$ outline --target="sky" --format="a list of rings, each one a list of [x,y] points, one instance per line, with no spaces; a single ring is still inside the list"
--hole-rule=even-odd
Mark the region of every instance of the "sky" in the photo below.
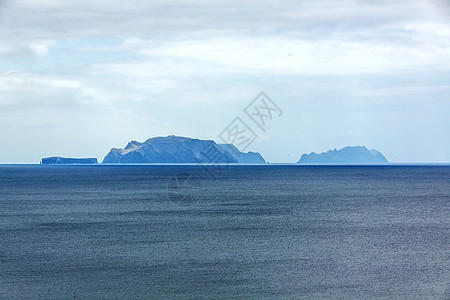
[[[258,1],[190,1],[22,0],[0,0],[0,163],[38,163],[42,157],[54,156],[103,158],[112,147],[125,147],[130,140],[144,141],[150,137],[176,135],[220,141],[219,136],[237,116],[247,124],[258,137],[246,150],[259,152],[270,162],[296,162],[302,154],[358,145],[381,151],[390,162],[417,163],[450,162],[450,0],[393,0],[293,1],[266,0]],[[262,90],[282,110],[262,130],[249,119],[244,110]]]

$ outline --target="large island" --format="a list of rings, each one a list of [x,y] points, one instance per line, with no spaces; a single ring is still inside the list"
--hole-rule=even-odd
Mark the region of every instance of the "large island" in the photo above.
[[[111,163],[115,164],[120,163],[265,163],[265,161],[259,153],[251,152],[245,153],[238,150],[234,145],[228,144],[217,144],[211,140],[203,140],[170,135],[172,136],[150,138],[144,142],[130,141],[125,148],[112,148],[103,161],[103,163]]]

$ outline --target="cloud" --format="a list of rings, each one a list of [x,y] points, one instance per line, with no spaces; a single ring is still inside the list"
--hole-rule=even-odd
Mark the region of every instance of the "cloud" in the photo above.
[[[185,1],[181,0],[171,1],[108,1],[104,0],[58,1],[15,0],[6,2],[2,10],[2,32],[11,33],[11,29],[19,37],[32,35],[36,38],[46,39],[51,38],[102,36],[106,35],[127,36],[131,34],[143,36],[173,33],[212,32],[239,32],[253,35],[262,34],[295,34],[303,29],[313,34],[318,32],[323,33],[330,30],[356,28],[363,28],[414,21],[446,20],[440,12],[442,8],[447,6],[444,2],[424,0],[380,1],[359,1],[355,0],[333,1],[277,1],[273,0],[259,1],[254,0],[246,1],[209,1],[203,0]]]
[[[424,43],[420,41],[411,41],[412,44],[399,45],[394,43],[374,41],[359,41],[350,37],[344,38],[333,37],[325,40],[291,39],[283,38],[253,38],[239,39],[227,37],[191,41],[175,40],[143,51],[150,57],[160,57],[165,56],[175,58],[181,58],[214,64],[225,71],[231,71],[235,73],[255,72],[286,73],[342,74],[409,70],[413,68],[416,70],[420,69],[439,68],[450,69],[450,40],[434,43]],[[427,32],[430,39],[434,36],[426,29],[421,27],[420,29]]]
[[[443,15],[443,9],[448,9],[446,2],[437,0],[389,1],[385,0],[374,2],[350,0],[338,1],[223,1],[153,1],[149,2],[135,1],[51,1],[18,0],[6,2],[0,12],[2,23],[0,34],[4,37],[0,43],[0,55],[31,56],[43,57],[48,55],[54,46],[69,40],[79,41],[79,51],[105,53],[120,52],[132,59],[115,61],[109,68],[142,62],[164,73],[167,68],[173,75],[191,75],[191,68],[203,73],[216,73],[220,67],[227,73],[231,72],[326,73],[378,72],[387,70],[448,68],[450,41],[450,20]],[[123,42],[98,42],[99,38],[103,40],[112,38]],[[129,55],[145,55],[135,59]],[[173,64],[180,66],[176,71]]]
[[[17,41],[14,37],[12,40],[8,41],[9,40],[4,40],[0,42],[0,55],[9,56],[14,56],[18,57],[23,56],[31,56],[42,57],[48,55],[50,48],[54,41],[50,40],[35,40],[28,42]]]
[[[29,108],[33,109],[37,108],[41,109],[48,108],[73,109],[81,105],[95,106],[102,105],[107,105],[107,98],[102,92],[91,87],[80,81],[74,80],[53,78],[31,73],[24,73],[17,70],[11,70],[0,76],[0,106],[5,110],[21,110]]]

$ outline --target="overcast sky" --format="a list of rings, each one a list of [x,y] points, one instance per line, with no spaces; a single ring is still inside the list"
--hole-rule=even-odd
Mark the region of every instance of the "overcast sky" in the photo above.
[[[303,153],[320,152],[349,145],[362,145],[380,150],[391,162],[450,162],[450,0],[363,1],[359,0],[337,1],[134,1],[0,0],[0,163],[37,163],[45,156],[96,157],[101,161],[112,147],[123,147],[131,140],[143,141],[153,136],[179,135],[219,141],[218,135],[237,115],[247,122],[243,109],[263,90],[283,111],[283,115],[269,122],[265,132],[248,122],[259,137],[248,150],[259,151],[269,162],[296,162]]]

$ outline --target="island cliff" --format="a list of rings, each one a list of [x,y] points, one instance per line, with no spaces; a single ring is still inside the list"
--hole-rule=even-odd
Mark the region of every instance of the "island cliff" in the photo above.
[[[260,153],[256,152],[249,152],[245,153],[241,152],[232,144],[217,144],[222,150],[226,151],[236,159],[238,163],[253,164],[266,163],[266,162]]]

